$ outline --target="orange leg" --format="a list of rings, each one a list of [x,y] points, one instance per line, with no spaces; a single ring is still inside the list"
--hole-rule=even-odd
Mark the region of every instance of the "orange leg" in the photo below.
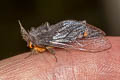
[[[31,56],[33,54],[37,53],[37,52],[41,53],[47,50],[45,49],[47,48],[41,48],[36,46],[32,47],[31,45],[33,44],[30,44],[29,47],[32,48],[31,54],[30,54],[26,57],[24,58],[27,58]]]
[[[41,53],[47,50],[44,48],[42,48],[35,46],[34,49],[35,50]]]

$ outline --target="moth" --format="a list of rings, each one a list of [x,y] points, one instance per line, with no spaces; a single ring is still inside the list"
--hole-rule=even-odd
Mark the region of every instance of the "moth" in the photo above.
[[[82,51],[93,52],[98,52],[106,50],[112,47],[110,41],[104,36],[106,35],[105,32],[98,28],[94,26],[89,24],[85,21],[69,20],[65,20],[60,22],[59,22],[53,25],[50,25],[47,21],[45,24],[38,26],[40,27],[35,28],[33,27],[28,31],[25,30],[20,21],[19,22],[21,30],[21,32],[23,39],[27,42],[27,46],[32,49],[32,51],[33,53],[40,52],[40,53],[46,51],[46,50],[50,52],[51,54],[55,55],[55,53],[54,48],[73,49],[74,49]]]

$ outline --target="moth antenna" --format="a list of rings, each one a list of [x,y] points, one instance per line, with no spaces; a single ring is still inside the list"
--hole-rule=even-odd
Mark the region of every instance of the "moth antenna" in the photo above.
[[[29,38],[29,36],[27,32],[22,25],[20,21],[21,20],[18,20],[19,26],[20,24],[21,33],[23,37],[24,40],[28,42]]]
[[[18,22],[20,26],[21,30],[23,27],[21,23],[19,19]]]
[[[27,32],[22,25],[19,19],[18,22],[20,26],[21,32],[23,31],[24,32],[28,34]]]

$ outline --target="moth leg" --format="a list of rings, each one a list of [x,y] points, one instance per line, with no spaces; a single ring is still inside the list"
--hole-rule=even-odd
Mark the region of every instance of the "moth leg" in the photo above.
[[[69,48],[64,48],[62,49],[66,51],[66,53],[70,53],[70,52]]]
[[[31,56],[32,55],[37,54],[37,51],[33,49],[31,49],[31,51],[29,55],[24,58],[25,59]]]
[[[56,60],[57,63],[57,57],[55,56],[55,52],[53,48],[54,47],[46,47],[47,50],[53,55],[54,55],[54,56]]]

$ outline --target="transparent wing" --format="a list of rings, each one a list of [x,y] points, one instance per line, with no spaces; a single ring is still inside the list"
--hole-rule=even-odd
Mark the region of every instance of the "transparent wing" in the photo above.
[[[98,52],[106,50],[110,48],[111,48],[111,44],[109,40],[103,36],[98,37],[89,39],[78,39],[73,43],[72,44],[74,48],[74,49],[78,49],[83,51],[94,52]]]
[[[104,30],[103,32],[101,29],[100,29],[96,27],[89,24],[85,25],[87,26],[87,31],[88,35],[84,37],[80,37],[78,36],[83,36],[82,31],[84,31],[86,29],[85,26],[81,27],[82,26],[78,27],[80,26],[73,28],[72,26],[72,31],[66,33],[69,34],[65,37],[62,37],[62,38],[56,37],[58,38],[51,41],[53,46],[55,47],[64,48],[68,48],[75,49],[83,51],[94,52],[98,52],[106,50],[110,48],[112,47],[110,46],[112,46],[110,42],[105,36]],[[80,35],[77,35],[77,38],[74,37],[74,34],[77,33]],[[60,37],[62,36],[62,32],[59,32],[60,36],[59,34]],[[65,30],[65,31],[69,29],[69,27],[63,30]],[[72,35],[72,37],[69,37],[69,35]],[[71,38],[74,38],[74,40],[71,40]],[[67,42],[66,40],[68,39],[69,41]]]
[[[106,37],[102,36],[100,37],[93,38],[89,39],[91,38],[87,39],[76,39],[76,40],[72,42],[67,44],[68,43],[64,43],[52,42],[54,45],[53,44],[54,47],[63,48],[70,49],[74,49],[82,51],[93,52],[98,52],[106,50],[110,48],[111,48],[111,43],[110,42]]]

